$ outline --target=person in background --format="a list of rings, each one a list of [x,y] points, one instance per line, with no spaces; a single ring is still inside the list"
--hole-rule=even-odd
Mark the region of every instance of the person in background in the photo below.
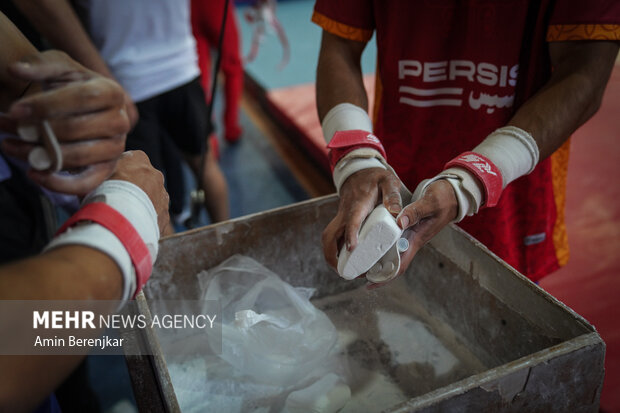
[[[242,60],[240,54],[240,41],[233,0],[191,0],[191,18],[193,34],[196,40],[201,78],[201,83],[207,96],[211,96],[211,51],[215,50],[221,54],[221,70],[224,76],[224,96],[225,100],[224,113],[224,138],[231,143],[237,142],[241,136],[242,130],[239,124],[239,108],[243,85],[243,73]],[[217,51],[223,18],[225,1],[229,2],[226,19],[222,48]]]
[[[402,256],[401,272],[405,270],[418,250],[448,223],[455,222],[534,282],[563,265],[568,260],[568,245],[563,219],[565,184],[570,135],[597,111],[618,52],[620,33],[620,3],[605,1],[528,1],[504,3],[443,1],[439,3],[423,2],[338,1],[317,0],[312,20],[324,29],[317,72],[317,105],[340,198],[339,211],[323,233],[323,247],[327,262],[336,267],[340,242],[349,250],[356,248],[359,226],[378,203],[383,203],[407,232],[411,246]],[[371,122],[362,78],[360,56],[375,31],[377,42],[376,101]],[[404,188],[418,188],[412,198]]]

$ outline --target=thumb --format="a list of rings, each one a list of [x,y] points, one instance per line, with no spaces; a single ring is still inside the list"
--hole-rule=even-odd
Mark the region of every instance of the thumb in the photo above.
[[[423,197],[405,207],[397,217],[397,222],[401,229],[405,230],[406,229],[416,225],[423,219],[432,215],[434,209],[428,197],[423,196]]]

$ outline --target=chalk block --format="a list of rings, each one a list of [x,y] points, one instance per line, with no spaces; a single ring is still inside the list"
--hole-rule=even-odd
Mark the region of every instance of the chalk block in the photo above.
[[[348,280],[354,279],[360,275],[365,273],[384,256],[387,251],[397,242],[403,232],[397,224],[395,219],[382,204],[374,209],[361,226],[358,236],[358,244],[353,251],[347,251],[346,246],[341,249],[338,259],[338,271],[341,276]]]

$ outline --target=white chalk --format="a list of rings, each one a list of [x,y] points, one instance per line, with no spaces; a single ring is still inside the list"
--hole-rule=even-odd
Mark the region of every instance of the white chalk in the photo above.
[[[397,224],[395,219],[382,204],[374,209],[361,226],[358,236],[358,245],[351,251],[347,251],[346,246],[341,249],[338,259],[338,271],[341,276],[348,280],[353,279],[366,272],[381,259],[386,252],[397,242],[403,231]]]
[[[333,373],[330,373],[325,376],[307,388],[290,393],[285,402],[285,410],[291,413],[333,413],[338,411],[348,402],[351,397],[351,392],[349,387],[342,380],[342,379]]]

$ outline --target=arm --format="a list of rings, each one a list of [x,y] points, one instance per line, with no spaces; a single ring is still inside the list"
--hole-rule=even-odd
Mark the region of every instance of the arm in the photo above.
[[[61,50],[86,67],[110,79],[115,78],[88,35],[74,10],[67,0],[13,0],[16,6],[29,20],[38,31],[57,49]],[[136,124],[138,117],[137,108],[126,91],[124,96],[126,108],[132,127]]]
[[[524,103],[509,122],[507,126],[515,126],[530,133],[539,151],[539,160],[549,156],[565,142],[573,132],[592,116],[598,109],[618,52],[618,43],[602,41],[575,41],[573,42],[553,42],[549,46],[553,70],[550,80],[538,92]],[[422,198],[406,207],[399,218],[399,223],[402,228],[411,228],[415,234],[412,247],[402,257],[403,270],[406,269],[416,252],[429,240],[455,217],[455,213],[459,208],[453,188],[446,184],[447,179],[440,179],[430,185]],[[520,172],[511,172],[511,181],[527,173],[529,166],[512,169]],[[480,182],[475,182],[473,186],[478,186],[478,201],[470,204],[477,204],[472,213],[486,200],[481,199]],[[513,162],[517,157],[513,151],[507,155]],[[482,148],[483,143],[476,148]],[[471,175],[469,179],[475,180]]]
[[[0,267],[0,300],[19,299],[43,300],[62,299],[70,300],[89,299],[116,300],[121,296],[122,280],[119,270],[114,261],[106,255],[90,248],[75,246],[66,246],[33,258]],[[68,376],[81,360],[83,356],[0,356],[0,411],[32,411]]]
[[[611,74],[618,53],[619,43],[604,41],[571,41],[569,42],[553,42],[549,44],[550,55],[554,70],[550,80],[540,91],[522,105],[508,124],[529,131],[535,139],[540,151],[540,159],[546,158],[562,145],[574,131],[588,120],[599,108],[605,88]]]
[[[0,52],[0,112],[5,112],[11,102],[17,99],[23,93],[29,82],[22,80],[17,80],[8,73],[8,67],[28,55],[36,52],[36,50],[30,43],[9,20],[4,14],[0,13],[0,42],[3,46],[2,54]]]
[[[56,48],[64,51],[84,66],[109,78],[113,77],[84,28],[74,10],[67,0],[13,0],[15,5],[28,19],[39,32],[43,36]]]
[[[377,167],[361,170],[347,177],[339,190],[340,202],[337,215],[328,225],[323,232],[322,241],[325,258],[332,267],[336,268],[340,245],[344,243],[350,252],[357,246],[359,229],[363,221],[381,199],[390,212],[395,215],[401,211],[402,203],[399,191],[400,185],[398,178],[379,163]],[[322,41],[317,70],[317,106],[320,120],[324,121],[330,110],[339,104],[348,103],[357,106],[360,113],[368,110],[368,102],[363,80],[360,59],[366,43],[345,39],[324,31]],[[370,133],[371,123],[367,114],[359,115],[359,113],[353,117],[367,117],[349,122],[343,129],[367,129]],[[326,126],[324,122],[325,139],[329,141],[334,128]],[[362,126],[353,126],[359,122]]]
[[[123,286],[127,281],[115,260],[110,256],[92,248],[80,245],[65,244],[57,247],[39,256],[0,267],[0,300],[119,300],[122,296]],[[53,391],[81,360],[81,356],[38,355],[40,356],[0,356],[0,411],[32,411]],[[128,181],[140,187],[150,199],[157,214],[159,230],[164,231],[168,223],[168,198],[164,188],[162,174],[151,166],[145,154],[140,152],[127,152],[120,160],[113,179]],[[10,333],[1,331],[0,336]]]
[[[361,55],[367,43],[344,39],[323,30],[323,32],[317,70],[316,92],[319,118],[322,122],[329,110],[338,104],[348,102],[368,110],[368,102],[363,80],[361,66]]]

